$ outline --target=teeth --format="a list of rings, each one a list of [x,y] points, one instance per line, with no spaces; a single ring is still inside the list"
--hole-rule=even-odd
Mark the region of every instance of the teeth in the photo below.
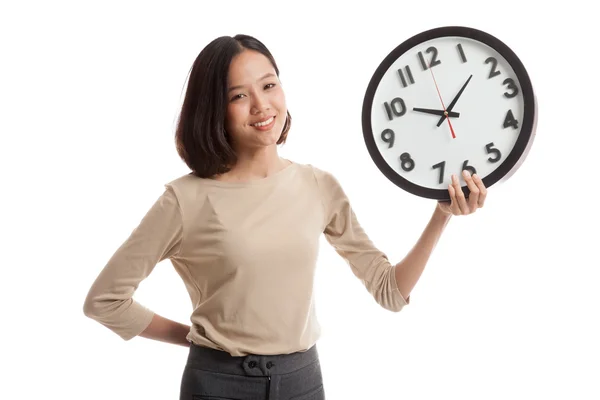
[[[273,120],[273,117],[272,117],[267,120],[263,122],[253,124],[253,126],[255,126],[260,127],[269,125]]]

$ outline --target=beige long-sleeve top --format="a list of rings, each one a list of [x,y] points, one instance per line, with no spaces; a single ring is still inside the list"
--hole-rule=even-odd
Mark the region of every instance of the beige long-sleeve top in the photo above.
[[[284,169],[264,179],[243,183],[225,182],[185,175],[165,184],[165,190],[124,243],[116,250],[91,287],[84,303],[84,313],[128,341],[139,334],[150,324],[154,312],[133,299],[134,291],[159,262],[168,258],[185,284],[192,302],[191,327],[187,340],[199,345],[229,352],[232,356],[286,354],[309,349],[320,337],[320,326],[315,314],[313,283],[321,234],[347,262],[355,276],[360,279],[375,301],[387,310],[398,312],[411,300],[404,298],[397,287],[393,266],[384,253],[376,248],[361,227],[339,182],[332,174],[308,164],[293,163]]]

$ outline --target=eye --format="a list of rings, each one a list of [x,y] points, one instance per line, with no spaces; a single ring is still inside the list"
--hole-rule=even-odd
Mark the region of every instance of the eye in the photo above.
[[[276,86],[276,84],[272,83],[270,83],[266,85],[265,88],[268,89],[272,88]]]
[[[231,100],[232,101],[234,101],[241,98],[241,96],[246,96],[243,94],[238,94],[234,96]]]

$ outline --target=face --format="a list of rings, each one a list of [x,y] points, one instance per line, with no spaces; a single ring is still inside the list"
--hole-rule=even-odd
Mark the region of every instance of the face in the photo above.
[[[382,172],[400,187],[420,196],[448,200],[448,189],[452,174],[456,174],[466,188],[461,171],[466,170],[481,177],[487,187],[508,176],[524,159],[533,138],[534,99],[531,84],[518,58],[500,42],[470,28],[454,27],[437,29],[444,34],[431,38],[429,32],[407,40],[386,57],[372,78],[363,107],[368,120],[364,134],[371,156]]]
[[[235,151],[253,151],[275,145],[282,132],[287,113],[285,96],[275,70],[268,58],[256,51],[245,50],[232,59],[229,70],[229,86],[226,128],[232,140]]]

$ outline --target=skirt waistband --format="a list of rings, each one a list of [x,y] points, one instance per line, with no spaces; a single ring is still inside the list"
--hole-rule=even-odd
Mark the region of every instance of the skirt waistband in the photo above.
[[[190,345],[190,349],[187,361],[187,367],[220,373],[251,376],[268,376],[278,374],[285,374],[293,372],[319,361],[319,358],[316,344],[306,351],[288,354],[274,355],[262,355],[232,356],[227,352],[197,345],[192,342]]]

